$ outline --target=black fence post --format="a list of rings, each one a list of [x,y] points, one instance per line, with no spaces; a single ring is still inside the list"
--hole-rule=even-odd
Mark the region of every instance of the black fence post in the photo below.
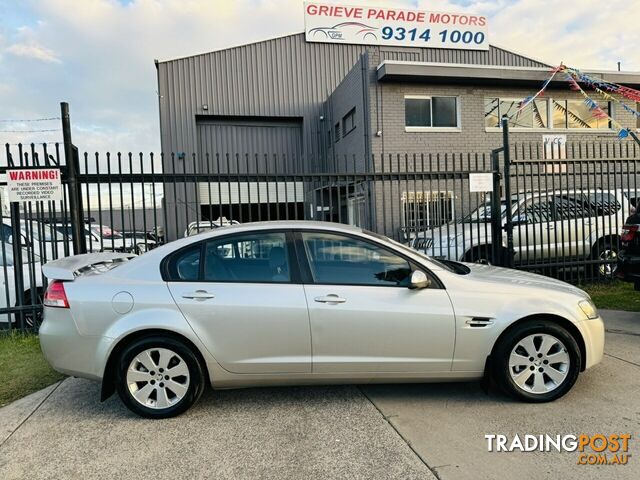
[[[491,263],[499,266],[503,266],[503,258],[502,231],[501,207],[500,203],[501,193],[500,168],[499,163],[499,153],[503,150],[500,148],[491,151],[491,166],[493,178],[493,189],[491,195],[491,205],[490,209],[491,217]]]
[[[510,158],[509,131],[508,118],[505,114],[501,119],[503,135],[503,149],[504,167],[503,171],[504,179],[504,195],[506,203],[506,217],[505,228],[507,239],[506,251],[504,253],[504,261],[503,266],[513,269],[514,263],[513,224],[512,224],[510,172],[511,163]]]
[[[69,106],[67,102],[61,102],[61,111],[62,127],[66,167],[69,189],[69,205],[72,235],[72,240],[75,254],[86,253],[86,240],[84,232],[84,219],[82,202],[81,185],[79,178],[79,158],[77,148],[72,144]]]
[[[17,312],[17,323],[20,329],[25,329],[25,320],[23,307],[24,305],[24,272],[22,256],[22,239],[20,213],[20,207],[18,202],[10,202],[10,214],[12,230],[12,250],[14,262],[14,270],[16,301],[16,306],[19,310]]]

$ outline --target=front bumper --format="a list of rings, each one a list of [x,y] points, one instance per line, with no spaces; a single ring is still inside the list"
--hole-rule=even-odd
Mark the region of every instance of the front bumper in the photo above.
[[[68,309],[49,307],[44,307],[44,319],[39,331],[40,345],[45,358],[54,369],[67,375],[97,380],[101,380],[104,369],[104,361],[99,358],[100,352],[108,351],[112,339],[106,337],[92,336],[86,336],[79,333]]]
[[[584,368],[588,369],[601,362],[604,354],[604,349],[605,333],[604,324],[601,317],[590,320],[584,320],[576,324],[580,331],[584,340],[586,357]]]

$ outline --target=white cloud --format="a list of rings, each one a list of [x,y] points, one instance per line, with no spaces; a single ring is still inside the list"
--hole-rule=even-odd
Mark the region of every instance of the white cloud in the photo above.
[[[29,27],[24,26],[16,29],[16,36],[18,41],[6,47],[5,51],[14,55],[53,63],[61,63],[61,61],[52,49],[46,47],[38,43],[35,32]]]
[[[56,57],[54,52],[51,50],[35,44],[30,44],[18,43],[7,47],[6,51],[15,55],[24,57],[28,57],[47,62],[61,63],[60,59]]]
[[[159,151],[157,81],[153,58],[164,59],[196,54],[303,30],[302,0],[137,0],[125,4],[115,0],[40,0],[31,4],[34,21],[30,28],[9,32],[6,25],[0,28],[0,69],[14,74],[3,77],[4,88],[0,89],[1,117],[22,118],[57,115],[60,100],[70,101],[75,141],[82,150]],[[404,5],[422,9],[478,12],[489,16],[490,42],[555,65],[561,61],[576,67],[614,69],[618,59],[626,70],[640,70],[640,56],[637,52],[640,36],[636,21],[640,16],[640,2],[624,0],[608,0],[605,8],[599,0],[584,0],[577,2],[562,0],[471,1],[465,6],[444,0],[378,1],[366,3]],[[0,133],[0,143],[17,138]],[[343,0],[347,4],[364,3],[364,0]],[[57,136],[46,134],[32,139],[38,140]]]

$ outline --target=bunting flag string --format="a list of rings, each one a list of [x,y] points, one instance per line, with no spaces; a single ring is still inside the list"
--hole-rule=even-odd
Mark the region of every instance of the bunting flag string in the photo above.
[[[563,71],[570,73],[579,82],[587,85],[602,94],[606,93],[605,91],[618,94],[626,98],[635,102],[640,102],[640,91],[632,88],[620,85],[597,78],[584,73],[576,69],[564,66]],[[616,100],[615,97],[609,96],[608,100]]]
[[[559,71],[560,72],[565,66],[561,65],[552,69],[550,77],[543,83],[541,87],[534,95],[526,97],[520,101],[517,110],[508,117],[510,119],[518,115],[529,105],[537,98],[544,95],[544,93],[550,83]]]
[[[618,130],[618,138],[623,139],[629,136],[629,129],[623,126],[600,107],[595,100],[592,99],[580,86],[570,71],[564,71],[566,77],[571,89],[580,93],[585,98],[585,103],[589,108],[594,118],[598,118],[603,119],[607,118],[611,124],[611,126]]]
[[[636,117],[640,118],[640,111],[629,106],[612,94],[619,95],[629,100],[640,103],[640,91],[632,88],[609,82],[599,78],[593,77],[578,70],[562,64],[551,70],[551,75],[542,85],[540,89],[533,95],[528,96],[519,102],[517,110],[508,117],[510,119],[518,115],[537,98],[543,96],[546,89],[558,73],[564,73],[570,89],[579,93],[584,97],[584,102],[590,110],[593,118],[600,119],[608,119],[612,127],[618,131],[618,137],[622,139],[630,136],[630,130],[623,126],[602,108],[598,104],[594,99],[590,97],[580,85],[580,83],[588,86],[600,95],[604,100],[614,102],[619,105],[625,110]]]

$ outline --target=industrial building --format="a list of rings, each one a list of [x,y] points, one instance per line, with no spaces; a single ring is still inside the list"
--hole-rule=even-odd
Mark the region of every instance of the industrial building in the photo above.
[[[389,155],[486,152],[501,145],[500,115],[512,113],[523,98],[538,90],[554,66],[492,45],[483,50],[324,43],[306,41],[304,32],[245,45],[156,63],[158,82],[161,137],[165,172],[195,172],[215,174],[264,172],[301,173],[348,171],[379,171],[381,161]],[[529,109],[510,123],[512,140],[543,143],[544,135],[562,135],[566,141],[613,141],[616,133],[605,120],[593,118],[579,93],[570,90],[561,75],[551,83],[545,96],[535,100]],[[266,196],[255,194],[261,183],[239,185],[232,189],[210,182],[191,193],[166,194],[168,212],[175,201],[198,206],[198,214],[205,218],[272,210],[273,217],[282,215],[285,202],[288,216],[323,219],[320,201],[304,195],[310,188],[299,180],[271,186]],[[355,196],[358,187],[336,189],[326,196],[344,196],[345,213],[343,221],[362,223],[361,203],[375,201],[376,192]],[[631,86],[640,86],[640,75],[620,72],[589,72],[604,79]],[[622,124],[636,126],[637,118],[607,102],[600,105]],[[436,192],[431,196],[453,202],[454,192]],[[174,220],[181,226],[187,224],[180,207]],[[364,226],[381,221],[380,207]],[[395,192],[406,200],[416,192]],[[222,204],[236,206],[236,210],[224,209]]]

